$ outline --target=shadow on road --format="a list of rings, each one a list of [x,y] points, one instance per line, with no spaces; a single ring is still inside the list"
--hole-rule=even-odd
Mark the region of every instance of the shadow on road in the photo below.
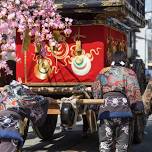
[[[63,151],[70,152],[97,152],[98,150],[98,139],[96,134],[91,135],[85,139],[82,135],[80,131],[69,131],[65,133],[59,133],[55,134],[53,139],[50,141],[42,141],[42,140],[38,143],[34,144],[36,145],[31,145],[30,147],[26,147],[24,148],[24,152],[42,152],[40,151],[47,152],[65,152]]]
[[[82,136],[82,132],[80,128],[83,126],[78,126],[78,129],[71,130],[64,133],[58,131],[54,136],[52,140],[48,141],[43,141],[38,138],[31,132],[28,133],[28,139],[26,143],[25,144],[23,152],[98,152],[98,138],[97,134],[90,135],[89,137],[85,138]],[[151,148],[152,140],[152,116],[148,121],[145,131],[145,135],[143,143],[137,145],[133,145],[133,151],[131,152],[152,152]],[[57,128],[58,130],[60,129],[58,128]]]
[[[144,138],[143,144],[142,142],[140,145],[134,145],[133,150],[133,152],[152,152],[152,147],[151,149],[152,145],[152,117],[150,117],[148,121],[147,125],[145,129],[145,133]]]

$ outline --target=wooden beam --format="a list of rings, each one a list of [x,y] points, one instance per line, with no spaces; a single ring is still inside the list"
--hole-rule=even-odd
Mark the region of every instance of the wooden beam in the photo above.
[[[59,103],[61,103],[59,101],[55,100],[55,101],[51,103],[52,102],[49,103],[48,110],[48,114],[57,114],[57,115],[61,114],[60,109]],[[97,104],[95,105],[100,104],[104,104],[104,99],[79,99],[77,103],[80,104],[84,104],[86,105]]]
[[[104,99],[80,99],[78,103],[83,104],[89,104],[87,105],[92,104],[104,104]]]
[[[82,91],[80,90],[78,90],[74,87],[30,87],[30,88],[33,92],[38,93],[43,95],[44,94],[50,94],[54,95],[59,94],[65,95],[66,94],[82,94]],[[91,92],[91,87],[88,87],[84,89],[87,90],[85,91]]]

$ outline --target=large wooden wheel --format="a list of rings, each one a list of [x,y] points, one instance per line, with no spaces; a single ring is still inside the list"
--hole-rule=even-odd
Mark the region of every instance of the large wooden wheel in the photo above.
[[[46,140],[51,139],[54,133],[56,127],[57,121],[57,119],[58,115],[47,115],[46,121],[44,122],[42,126],[38,127],[37,126],[33,126],[33,128],[38,137],[44,140]]]

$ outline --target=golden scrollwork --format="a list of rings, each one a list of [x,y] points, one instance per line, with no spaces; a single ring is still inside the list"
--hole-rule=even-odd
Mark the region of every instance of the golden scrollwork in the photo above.
[[[79,29],[77,34],[73,37],[75,43],[71,45],[66,42],[65,39],[62,39],[58,46],[58,48],[49,46],[48,43],[46,46],[45,44],[46,56],[42,58],[39,54],[35,55],[34,53],[33,59],[36,63],[34,70],[35,76],[39,79],[43,80],[48,78],[51,73],[55,73],[55,74],[59,72],[59,68],[58,63],[59,63],[63,62],[60,65],[64,67],[70,65],[73,71],[76,75],[78,72],[78,75],[84,75],[88,73],[91,68],[91,63],[94,59],[94,55],[99,55],[100,52],[102,48],[98,47],[96,48],[92,48],[88,51],[87,51],[83,48],[81,43],[80,38],[87,38],[83,35],[80,35],[80,29]],[[61,36],[59,31],[54,31],[54,35],[57,39],[58,38]],[[35,45],[35,49],[38,49],[37,45],[36,47]],[[35,52],[38,52],[38,50],[35,50]],[[54,59],[51,58],[53,57]]]
[[[112,58],[112,54],[116,51],[126,51],[127,49],[127,45],[124,39],[116,39],[111,36],[107,38],[107,64],[109,65],[111,62]]]
[[[90,53],[86,53],[86,57],[87,55],[91,62],[92,60],[93,62],[94,58],[93,52],[96,56],[97,54],[98,56],[100,51],[98,51],[102,49],[98,47],[96,49],[92,49],[91,48]]]
[[[53,48],[47,45],[46,46],[47,51],[50,53],[51,53],[51,55],[57,59],[61,60],[62,59],[66,58],[66,57],[69,53],[69,47],[67,43],[62,43],[61,45],[60,43],[57,49],[51,49]]]

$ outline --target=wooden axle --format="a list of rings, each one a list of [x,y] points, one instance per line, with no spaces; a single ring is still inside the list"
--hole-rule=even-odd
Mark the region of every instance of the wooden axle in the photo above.
[[[92,104],[90,105],[95,104],[104,104],[104,99],[81,99],[77,102],[80,104],[85,104],[89,105]]]
[[[48,114],[60,114],[60,108],[59,104],[61,104],[61,101],[59,100],[55,100],[57,101],[51,102],[49,103],[48,110]],[[90,105],[95,105],[93,104],[97,105],[104,104],[104,99],[80,99],[76,102],[79,104]]]

